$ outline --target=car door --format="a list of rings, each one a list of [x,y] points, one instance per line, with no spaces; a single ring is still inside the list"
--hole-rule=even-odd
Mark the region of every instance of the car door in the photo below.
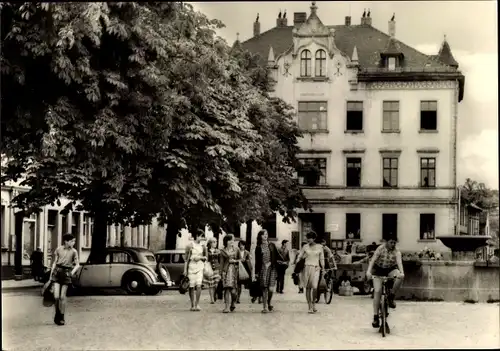
[[[104,288],[109,286],[110,278],[111,254],[107,253],[104,261],[93,261],[91,256],[83,266],[79,277],[78,284],[80,287],[89,288]]]
[[[171,275],[171,279],[177,284],[180,282],[180,278],[183,273],[184,270],[185,254],[180,252],[178,253],[172,253],[170,254],[171,260],[169,265],[167,266]]]
[[[128,252],[122,251],[116,251],[112,253],[112,261],[110,271],[110,287],[120,287],[122,282],[122,278],[126,271],[133,268],[133,263],[134,261],[132,257]]]

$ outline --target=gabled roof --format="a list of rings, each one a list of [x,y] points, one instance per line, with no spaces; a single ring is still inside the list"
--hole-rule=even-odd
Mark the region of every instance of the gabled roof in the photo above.
[[[367,25],[335,25],[326,27],[335,28],[335,43],[338,49],[350,57],[355,45],[357,49],[359,61],[361,68],[375,68],[379,67],[380,59],[380,55],[386,48],[387,43],[389,42],[390,36],[371,26]],[[275,27],[265,32],[242,43],[243,48],[255,54],[259,54],[262,64],[266,63],[269,47],[273,47],[276,59],[293,45],[292,32],[293,26],[286,27]],[[433,68],[437,70],[450,68],[445,64],[432,58],[403,43],[395,38],[393,44],[399,47],[400,52],[405,56],[405,67],[413,69]]]
[[[390,37],[387,42],[386,46],[384,49],[381,54],[388,55],[401,55],[402,53],[400,46],[396,39],[394,37]]]

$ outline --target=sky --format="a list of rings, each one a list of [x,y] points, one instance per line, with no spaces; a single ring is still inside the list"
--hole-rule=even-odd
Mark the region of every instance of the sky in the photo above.
[[[397,39],[426,54],[437,54],[445,34],[453,54],[466,78],[464,99],[459,105],[458,131],[457,180],[459,184],[470,178],[484,183],[489,187],[498,189],[498,65],[497,28],[497,1],[409,1],[365,2],[361,1],[343,2],[317,1],[317,14],[324,24],[329,25],[343,24],[345,16],[351,15],[353,24],[359,24],[361,16],[365,8],[371,10],[372,25],[387,33],[389,20],[395,12]],[[261,24],[261,33],[275,26],[278,12],[286,10],[289,24],[293,23],[293,12],[310,12],[311,2],[263,2],[192,2],[195,9],[212,18],[220,19],[226,26],[217,33],[231,44],[236,40],[238,32],[241,42],[252,37],[253,25],[258,12]]]

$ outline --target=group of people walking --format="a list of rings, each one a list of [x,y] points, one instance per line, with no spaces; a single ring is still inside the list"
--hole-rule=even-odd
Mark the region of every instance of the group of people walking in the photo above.
[[[213,238],[208,239],[206,247],[202,246],[201,241],[204,236],[204,230],[199,230],[192,234],[193,241],[186,248],[186,257],[184,269],[184,275],[189,279],[189,294],[191,305],[191,311],[201,311],[199,304],[202,287],[208,288],[211,305],[217,301],[217,286],[221,283],[223,292],[224,306],[223,313],[233,312],[239,302],[244,285],[248,288],[252,285],[260,290],[259,301],[263,306],[262,313],[268,313],[274,310],[272,302],[274,292],[283,293],[286,270],[290,263],[290,255],[287,245],[288,241],[284,240],[280,248],[270,241],[267,230],[259,231],[254,255],[255,261],[255,269],[253,270],[249,252],[244,241],[238,241],[236,245],[233,234],[227,234],[223,239],[223,245],[222,249],[217,249],[217,241]],[[295,263],[303,266],[300,273],[300,286],[306,289],[306,297],[309,308],[309,313],[316,313],[315,298],[321,272],[325,267],[325,250],[326,246],[316,242],[316,235],[313,231],[307,234],[307,241],[296,257]],[[252,302],[258,297],[254,296]],[[330,257],[326,257],[329,262]]]

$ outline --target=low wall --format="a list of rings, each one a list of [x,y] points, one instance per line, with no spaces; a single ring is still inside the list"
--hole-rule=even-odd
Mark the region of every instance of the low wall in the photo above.
[[[402,287],[398,293],[398,298],[405,299],[431,299],[447,301],[459,301],[472,300],[478,302],[485,302],[489,300],[496,300],[500,299],[500,268],[498,264],[492,264],[488,265],[469,261],[424,261],[420,267],[416,266],[411,269],[405,269],[405,279]]]

